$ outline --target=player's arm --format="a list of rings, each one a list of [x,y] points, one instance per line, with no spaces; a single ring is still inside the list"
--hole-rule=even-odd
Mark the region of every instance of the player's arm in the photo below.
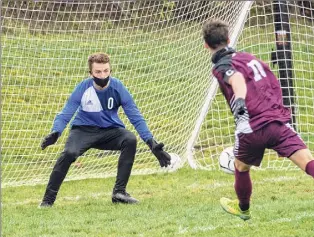
[[[82,96],[81,89],[81,84],[79,84],[75,89],[69,98],[67,102],[61,112],[55,117],[54,121],[53,126],[50,133],[44,138],[41,144],[41,147],[43,151],[46,147],[55,143],[61,135],[67,125],[73,116],[80,104],[81,96]]]
[[[228,84],[230,84],[233,90],[235,96],[234,101],[231,106],[233,112],[235,117],[237,118],[247,112],[247,109],[245,104],[245,100],[247,92],[247,88],[245,79],[242,74],[243,73],[238,72],[234,72],[230,77],[224,79],[226,80]]]
[[[247,92],[247,88],[246,84],[245,79],[242,74],[243,73],[237,72],[236,72],[229,78],[228,82],[231,86],[235,95],[235,99],[240,98],[241,98],[245,99],[246,97]]]
[[[213,72],[214,76],[219,80],[223,80],[223,81],[231,86],[233,90],[235,97],[231,104],[231,108],[235,117],[238,118],[247,112],[247,109],[245,104],[245,100],[247,92],[247,88],[245,79],[242,74],[235,69],[233,67],[230,59],[226,59],[215,65]]]
[[[135,128],[143,141],[147,144],[152,152],[158,160],[160,164],[161,167],[166,167],[171,164],[170,163],[170,156],[167,152],[163,150],[164,144],[162,143],[158,143],[153,137],[153,136],[148,128],[147,124],[144,118],[140,112],[128,90],[122,85],[121,93],[122,107],[129,120]]]

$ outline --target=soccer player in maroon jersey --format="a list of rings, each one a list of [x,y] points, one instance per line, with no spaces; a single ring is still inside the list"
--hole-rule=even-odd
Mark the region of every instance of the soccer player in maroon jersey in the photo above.
[[[244,220],[251,219],[250,208],[250,199],[252,191],[252,183],[250,177],[250,166],[259,166],[261,162],[266,148],[275,150],[282,157],[287,157],[310,176],[314,177],[314,161],[311,153],[300,137],[293,129],[289,122],[291,118],[290,110],[284,106],[279,81],[270,69],[269,66],[249,53],[241,52],[237,52],[232,48],[228,47],[229,42],[228,31],[228,24],[219,20],[210,20],[203,25],[203,37],[205,42],[205,46],[212,54],[212,61],[214,65],[212,72],[214,76],[218,80],[220,88],[226,99],[235,118],[235,144],[234,148],[235,160],[235,182],[234,186],[238,199],[236,200],[231,200],[227,198],[221,198],[220,203],[224,210],[229,213],[237,216]]]

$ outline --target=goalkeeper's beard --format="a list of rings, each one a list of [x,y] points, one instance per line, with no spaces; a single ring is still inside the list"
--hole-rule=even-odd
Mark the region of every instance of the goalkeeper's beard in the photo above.
[[[95,77],[94,75],[93,78],[93,79],[96,84],[102,88],[106,86],[108,84],[109,80],[109,78],[110,76],[107,77],[103,79]]]

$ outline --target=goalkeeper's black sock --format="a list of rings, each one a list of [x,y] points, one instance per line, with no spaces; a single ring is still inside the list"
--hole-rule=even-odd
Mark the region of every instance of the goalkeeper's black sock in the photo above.
[[[58,191],[48,189],[47,188],[43,198],[42,203],[50,205],[54,205],[52,204],[55,202]]]
[[[47,203],[52,205],[55,201],[57,195],[61,185],[66,175],[66,173],[53,170],[50,176],[50,177],[46,190],[46,191],[43,198],[43,202]]]
[[[118,190],[121,191],[125,190],[129,180],[135,157],[136,151],[136,140],[131,139],[127,139],[122,142],[122,144],[120,156],[118,162],[117,174],[115,183],[114,190]]]

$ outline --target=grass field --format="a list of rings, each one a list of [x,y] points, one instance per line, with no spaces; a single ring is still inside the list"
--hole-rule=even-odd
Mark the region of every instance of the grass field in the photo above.
[[[2,237],[9,237],[58,237],[81,237],[86,236],[101,237],[128,237],[195,236],[235,237],[244,236],[265,237],[269,236],[284,237],[314,237],[314,180],[300,172],[252,171],[253,189],[251,212],[253,216],[251,220],[245,222],[224,212],[219,205],[219,199],[223,196],[235,198],[233,187],[233,176],[219,171],[212,172],[183,168],[177,172],[131,177],[128,190],[132,195],[140,200],[140,204],[132,206],[112,204],[110,197],[114,179],[94,179],[79,181],[64,182],[55,205],[52,209],[38,209],[37,206],[42,196],[45,187],[41,185],[30,187],[6,188],[2,190]]]

